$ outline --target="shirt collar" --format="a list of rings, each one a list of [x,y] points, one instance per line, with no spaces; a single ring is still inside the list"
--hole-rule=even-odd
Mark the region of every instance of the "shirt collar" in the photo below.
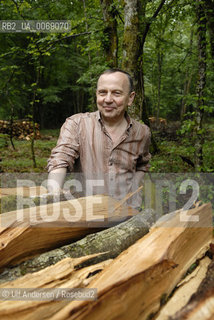
[[[127,131],[131,128],[133,124],[132,120],[128,114],[126,110],[125,113],[125,117],[127,121],[128,125],[127,127]],[[97,120],[101,123],[102,127],[103,125],[103,124],[100,112],[101,111],[97,110],[96,113]]]

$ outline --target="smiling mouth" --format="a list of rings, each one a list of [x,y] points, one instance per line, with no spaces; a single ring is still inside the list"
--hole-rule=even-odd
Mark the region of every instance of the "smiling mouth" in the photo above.
[[[114,107],[106,106],[102,108],[106,109],[104,110],[111,110],[116,109]]]

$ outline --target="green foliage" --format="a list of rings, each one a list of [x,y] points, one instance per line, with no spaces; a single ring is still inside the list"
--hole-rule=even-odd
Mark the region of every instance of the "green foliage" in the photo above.
[[[177,172],[194,172],[194,168],[186,162],[182,160],[182,156],[188,158],[194,163],[194,157],[195,147],[192,143],[190,137],[190,133],[185,126],[182,132],[182,128],[178,132],[177,141],[171,141],[166,138],[160,138],[158,132],[155,132],[155,138],[160,148],[160,153],[153,155],[151,161],[151,166],[150,171],[158,173]],[[214,155],[212,151],[214,147],[214,121],[211,119],[204,122],[204,133],[203,131],[204,138],[203,153],[204,163],[203,172],[213,172],[214,164]],[[190,119],[185,122],[189,123]]]
[[[0,133],[0,149],[7,147],[8,147],[9,143],[9,136],[6,134],[4,134]]]
[[[191,134],[192,133],[195,126],[196,125],[194,120],[188,119],[189,120],[184,120],[182,123],[181,129],[177,131],[179,132],[178,133],[183,135],[187,134]],[[188,116],[192,117],[194,115],[194,111],[193,113],[187,113],[186,116]]]
[[[11,115],[12,109],[15,117],[23,119],[28,112],[33,92],[32,85],[35,81],[39,61],[40,77],[37,89],[36,114],[36,119],[43,127],[48,125],[59,126],[68,115],[94,109],[94,91],[98,74],[107,67],[103,50],[103,43],[105,36],[102,10],[99,0],[87,0],[84,7],[83,1],[73,1],[61,0],[56,2],[40,0],[35,2],[27,0],[15,3],[11,0],[3,0],[0,5],[1,19],[27,19],[31,20],[66,19],[71,22],[71,32],[63,34],[49,33],[21,34],[14,33],[1,34],[0,63],[1,76],[0,83],[0,95],[2,104],[0,110],[0,118],[7,119]],[[145,21],[139,21],[143,25],[153,22],[145,43],[144,58],[145,85],[150,115],[155,116],[160,107],[160,116],[170,119],[176,119],[180,116],[181,100],[185,99],[187,108],[195,102],[191,99],[195,93],[195,89],[197,73],[197,39],[195,19],[195,5],[183,0],[175,1],[171,4],[167,2],[155,20],[150,19],[158,6],[160,1],[146,1],[145,12]],[[120,67],[123,56],[123,43],[124,13],[122,1],[113,1],[111,5],[115,11],[118,25],[119,51],[118,63]],[[208,78],[206,92],[207,101],[205,111],[213,113],[213,91],[214,75],[211,58],[208,54],[207,63],[208,67],[207,74]],[[188,78],[192,79],[188,93],[184,93],[184,83]],[[142,11],[145,3],[142,0],[141,9]]]
[[[196,27],[194,24],[195,15],[192,6],[184,3],[171,8],[161,14],[154,22],[148,40],[145,45],[145,52],[144,59],[146,76],[145,81],[146,92],[149,96],[150,106],[150,114],[156,116],[158,97],[158,81],[160,61],[158,63],[158,54],[161,54],[162,58],[161,67],[161,84],[160,107],[160,116],[173,120],[177,120],[180,116],[181,102],[184,95],[186,100],[188,98],[184,92],[184,87],[185,81],[191,77],[192,79],[190,87],[190,94],[195,94],[195,81],[197,73],[197,56],[196,52],[197,48],[196,37],[192,38],[192,46],[191,43],[191,33],[196,34]],[[186,103],[191,106],[192,101],[188,100]]]
[[[29,111],[36,85],[37,89],[36,91],[37,97],[35,101],[35,108],[36,120],[44,125],[48,122],[49,126],[53,111],[55,114],[55,119],[60,120],[73,113],[87,110],[87,100],[90,93],[89,86],[90,82],[86,85],[77,82],[80,77],[84,78],[84,73],[87,73],[88,59],[88,54],[96,51],[96,54],[91,55],[91,62],[96,58],[95,64],[97,64],[97,53],[99,41],[96,34],[98,26],[97,17],[100,13],[99,1],[89,2],[91,6],[90,14],[94,15],[90,19],[91,34],[89,43],[87,34],[76,40],[75,34],[80,34],[85,32],[85,17],[83,13],[83,1],[76,1],[68,2],[64,0],[56,2],[49,2],[40,0],[36,2],[23,1],[16,6],[13,1],[4,1],[1,3],[2,15],[2,19],[7,19],[10,11],[10,19],[25,19],[34,20],[65,19],[70,20],[71,24],[71,32],[64,34],[45,33],[27,34],[1,34],[3,41],[3,45],[0,50],[0,68],[2,72],[2,77],[0,81],[0,93],[3,104],[1,109],[0,118],[5,119],[9,119],[13,105],[13,114],[18,118],[24,118]],[[69,105],[68,110],[69,114],[62,115],[62,109]],[[36,80],[38,71],[40,73],[39,78],[39,85]],[[59,110],[62,99],[65,106]]]
[[[106,36],[102,8],[99,0],[68,0],[51,1],[39,0],[35,1],[25,0],[20,1],[2,0],[0,4],[0,10],[1,20],[7,19],[22,20],[68,20],[71,24],[71,31],[67,33],[1,33],[0,62],[0,119],[15,119],[26,118],[29,114],[39,123],[42,128],[59,128],[66,118],[75,113],[95,110],[95,91],[97,78],[102,71],[108,67],[106,60],[103,46],[106,40]],[[184,163],[179,156],[180,152],[187,153],[191,158],[194,152],[193,142],[188,141],[192,136],[196,123],[194,117],[197,103],[196,88],[198,79],[197,30],[198,24],[195,3],[184,0],[167,1],[156,18],[151,19],[161,1],[145,1],[141,0],[139,4],[141,29],[145,27],[147,23],[151,23],[150,29],[145,42],[143,57],[145,92],[149,115],[154,116],[158,115],[169,120],[181,120],[181,107],[186,106],[183,115],[187,118],[179,131],[181,146],[158,140],[162,152],[152,159],[152,170],[175,170],[193,170]],[[211,56],[211,44],[207,40],[207,76],[206,87],[203,95],[205,120],[214,116],[214,79],[213,60]],[[124,1],[111,1],[111,8],[115,10],[118,38],[118,66],[122,66],[124,47],[123,41],[124,31]],[[206,137],[203,147],[204,153],[204,170],[211,171],[213,167],[213,160],[209,148],[213,147],[213,142]],[[32,167],[30,158],[19,163],[18,156],[23,157],[17,154],[16,160],[21,171]],[[8,153],[8,161],[3,160],[3,170],[12,170],[13,156]],[[38,171],[44,166],[45,160],[38,158]],[[7,145],[5,138],[0,137],[0,149]],[[206,133],[202,130],[197,133],[202,136]],[[35,146],[40,142],[36,141]],[[143,13],[145,9],[145,19]]]

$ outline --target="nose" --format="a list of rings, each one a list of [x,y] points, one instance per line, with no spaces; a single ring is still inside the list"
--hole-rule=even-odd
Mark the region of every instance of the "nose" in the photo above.
[[[105,96],[105,102],[110,103],[113,101],[111,92],[108,92]]]

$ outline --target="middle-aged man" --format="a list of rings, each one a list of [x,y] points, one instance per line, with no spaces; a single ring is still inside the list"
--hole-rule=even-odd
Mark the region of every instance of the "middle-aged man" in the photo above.
[[[84,181],[94,181],[94,188],[87,190],[87,183],[83,188],[87,195],[91,194],[104,193],[118,199],[124,198],[129,192],[133,192],[142,182],[143,175],[149,168],[150,152],[149,154],[150,136],[150,131],[148,127],[129,117],[127,113],[127,107],[132,105],[135,95],[133,88],[133,81],[128,73],[119,69],[109,69],[102,73],[98,80],[96,94],[96,98],[98,111],[76,114],[68,118],[62,127],[57,145],[52,151],[51,155],[48,161],[49,181],[48,187],[50,192],[55,193],[59,192],[63,185],[67,171],[74,172],[79,172],[84,177]],[[141,198],[139,195],[130,200],[130,205],[134,207],[141,207]]]

